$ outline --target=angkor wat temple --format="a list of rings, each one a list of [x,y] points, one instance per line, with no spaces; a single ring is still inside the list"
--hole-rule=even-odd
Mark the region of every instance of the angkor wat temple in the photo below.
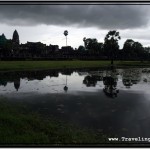
[[[47,46],[47,45],[40,42],[28,42],[24,44],[20,44],[19,35],[16,29],[13,34],[12,39],[7,39],[5,35],[3,33],[0,37],[0,59],[3,60],[40,60],[62,59],[66,59],[73,58],[74,56],[75,51],[74,50],[71,46],[65,46],[60,49],[58,45],[51,45],[51,44]]]

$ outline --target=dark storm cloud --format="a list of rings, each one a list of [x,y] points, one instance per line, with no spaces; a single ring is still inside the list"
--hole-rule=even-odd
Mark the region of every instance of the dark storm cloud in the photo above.
[[[97,27],[105,29],[121,29],[138,28],[144,26],[146,26],[149,20],[148,16],[148,9],[150,6],[128,5],[94,5],[81,5],[83,6],[77,5],[9,5],[5,6],[1,5],[0,8],[0,23],[5,23],[11,25],[18,25],[27,26],[43,24],[52,25],[60,25],[62,26],[69,25],[81,27]]]

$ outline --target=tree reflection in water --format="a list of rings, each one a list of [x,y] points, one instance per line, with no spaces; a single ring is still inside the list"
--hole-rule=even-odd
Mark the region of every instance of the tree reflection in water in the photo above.
[[[119,82],[119,88],[121,83],[122,84],[124,89],[124,85],[127,89],[128,88],[140,82],[148,83],[150,82],[150,78],[147,70],[146,74],[142,69],[136,68],[138,69],[117,69],[113,67],[109,67],[105,70],[97,69],[88,69],[90,70],[82,69],[77,70],[71,69],[52,70],[38,71],[30,71],[4,72],[0,72],[0,86],[4,86],[7,88],[7,83],[13,83],[14,87],[17,91],[19,91],[21,78],[22,79],[24,84],[24,79],[30,81],[37,80],[41,81],[44,80],[47,76],[52,77],[59,78],[58,80],[63,82],[61,89],[62,88],[66,93],[68,90],[68,76],[70,76],[71,77],[74,72],[76,72],[80,75],[77,78],[74,76],[76,78],[70,78],[71,82],[70,81],[69,87],[71,87],[75,85],[70,84],[74,82],[76,87],[78,83],[77,81],[76,83],[76,79],[80,79],[80,76],[84,85],[86,85],[86,87],[91,87],[96,89],[98,88],[97,84],[103,84],[104,89],[103,90],[106,95],[110,97],[116,97],[119,91],[117,88],[118,76],[121,82],[123,83]],[[62,80],[60,75],[59,77],[59,74],[63,75],[63,79]],[[82,85],[79,82],[79,89]],[[22,89],[23,91],[23,86],[25,85],[23,84]],[[8,85],[9,88],[11,86],[9,85]],[[64,82],[64,78],[65,76],[65,80]],[[57,86],[59,86],[58,83]]]
[[[95,76],[89,75],[85,77],[83,81],[83,85],[84,84],[88,87],[92,87],[90,86],[95,87],[97,83],[97,78]]]
[[[141,72],[137,69],[126,69],[125,71],[125,68],[122,75],[122,79],[123,85],[127,88],[129,88],[133,85],[138,83],[139,81],[140,83],[141,77]]]
[[[107,70],[106,74],[103,78],[103,82],[105,87],[104,88],[103,90],[107,97],[108,96],[113,98],[118,96],[117,95],[119,92],[120,91],[116,88],[117,84],[117,80],[118,80],[117,76],[116,69],[112,68],[109,70]]]
[[[103,90],[106,95],[113,98],[113,97],[117,97],[117,95],[119,92],[120,91],[116,88],[117,84],[117,79],[118,81],[116,69],[114,67],[110,67],[106,72],[105,76],[103,73],[103,75],[97,74],[98,75],[93,74],[95,75],[91,74],[86,76],[85,77],[83,81],[83,85],[84,84],[88,87],[95,87],[97,83],[97,81],[103,81],[104,87],[104,89]]]

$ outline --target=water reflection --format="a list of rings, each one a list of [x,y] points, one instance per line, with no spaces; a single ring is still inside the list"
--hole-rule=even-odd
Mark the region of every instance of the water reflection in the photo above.
[[[141,74],[140,70],[136,69],[127,69],[129,70],[124,70],[122,76],[122,81],[125,87],[126,85],[126,88],[130,88],[133,84],[138,84],[136,83],[140,82],[141,78]]]
[[[20,86],[20,78],[17,79],[15,79],[14,82],[14,86],[17,92]]]
[[[106,75],[103,77],[103,81],[104,85],[105,86],[103,90],[106,95],[113,98],[113,97],[117,97],[117,95],[119,92],[119,91],[116,86],[117,86],[118,77],[117,76],[117,72],[115,68],[111,68],[111,69],[106,71]]]
[[[5,87],[7,85],[7,81],[3,80],[0,81],[0,87],[1,85]]]
[[[66,76],[66,83],[64,87],[64,91],[67,92],[68,91],[67,80],[67,74]]]
[[[142,68],[136,69],[119,69],[112,68],[104,70],[96,69],[91,70],[83,69],[79,69],[73,70],[75,69],[59,70],[36,71],[8,72],[0,72],[0,93],[22,92],[32,92],[51,93],[56,92],[58,93],[67,92],[67,93],[75,91],[94,91],[103,90],[103,91],[105,95],[113,98],[117,96],[120,90],[136,90],[134,91],[141,90],[145,91],[144,90],[149,92],[150,74],[150,69],[147,68],[147,70]]]
[[[102,81],[102,77],[97,75],[89,75],[85,76],[85,77],[83,81],[83,85],[84,84],[88,87],[95,87],[97,83],[97,81]]]
[[[110,68],[102,70],[103,69],[95,69],[91,70],[84,69],[52,70],[47,71],[11,72],[0,72],[0,95],[4,94],[6,96],[12,101],[20,101],[25,103],[32,110],[48,117],[51,116],[57,117],[60,119],[68,121],[74,124],[80,125],[82,127],[95,128],[98,132],[101,131],[108,134],[113,133],[117,134],[120,136],[139,137],[137,136],[149,137],[150,133],[149,129],[150,121],[150,101],[149,97],[150,95],[149,91],[150,83],[150,68],[144,69],[141,68],[137,69],[120,69]],[[115,97],[115,100],[111,99]]]

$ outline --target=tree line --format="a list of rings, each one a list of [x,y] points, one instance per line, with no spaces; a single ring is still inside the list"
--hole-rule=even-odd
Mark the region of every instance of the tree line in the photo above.
[[[142,44],[131,39],[127,39],[124,44],[122,49],[119,49],[119,45],[118,42],[121,38],[119,34],[120,33],[115,30],[111,31],[110,30],[104,39],[104,43],[100,42],[98,42],[96,38],[87,38],[85,37],[83,38],[84,46],[80,45],[78,48],[78,52],[79,51],[82,53],[86,53],[90,55],[100,56],[102,58],[111,60],[112,64],[114,59],[117,60],[149,60],[150,56],[150,47],[143,47],[143,45]]]
[[[118,31],[114,30],[108,32],[104,39],[104,43],[100,42],[95,38],[88,38],[84,37],[83,39],[84,45],[80,45],[78,48],[74,49],[70,46],[67,46],[67,39],[68,31],[66,30],[65,29],[64,34],[66,37],[66,46],[63,46],[60,50],[58,45],[51,45],[51,43],[48,47],[47,45],[40,42],[28,42],[25,44],[19,44],[19,38],[18,34],[16,37],[18,38],[12,40],[0,41],[3,43],[0,47],[0,59],[3,60],[24,60],[28,59],[35,60],[62,60],[66,59],[73,60],[71,59],[92,60],[111,60],[111,64],[113,64],[113,60],[141,60],[141,61],[150,59],[150,47],[145,47],[140,43],[131,39],[127,39],[124,43],[122,50],[121,48],[120,50],[118,42],[121,38],[121,37]]]

